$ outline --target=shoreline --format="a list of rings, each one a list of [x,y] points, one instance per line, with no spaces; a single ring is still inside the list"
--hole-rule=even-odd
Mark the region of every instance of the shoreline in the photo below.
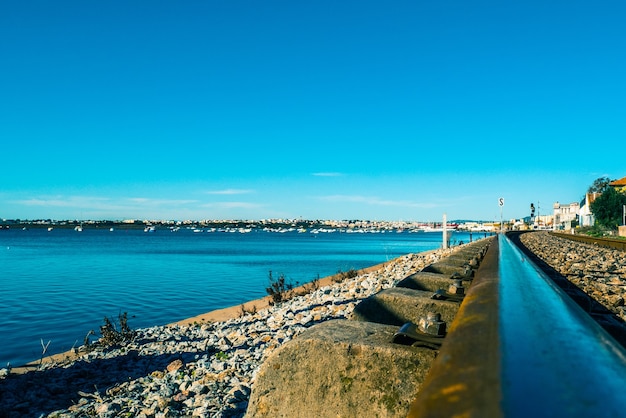
[[[406,254],[361,270],[356,270],[356,275],[341,273],[343,280],[339,281],[336,275],[321,278],[318,286],[308,285],[307,294],[294,292],[294,297],[265,308],[260,307],[269,302],[269,296],[237,306],[214,310],[198,316],[164,325],[136,329],[136,338],[120,346],[71,353],[74,360],[64,359],[65,352],[51,358],[61,357],[61,361],[51,362],[49,356],[39,369],[39,360],[22,369],[33,373],[8,373],[5,368],[0,379],[7,389],[6,397],[0,400],[0,408],[14,411],[17,416],[135,416],[225,416],[244,418],[258,371],[266,359],[282,346],[317,324],[332,320],[349,320],[356,306],[363,300],[381,291],[392,287],[405,278],[454,253],[460,246],[447,249],[438,249]],[[255,306],[257,311],[244,311]]]
[[[255,310],[259,311],[270,307],[271,296],[265,296],[265,297],[245,302],[239,305],[216,309],[206,312],[202,314],[163,325],[152,325],[167,327],[188,326],[200,323],[210,323],[227,321],[238,317],[242,315],[243,311],[248,312]],[[49,355],[44,357],[40,360],[37,359],[22,365],[11,367],[10,374],[24,374],[33,371],[37,371],[41,365],[49,363],[57,363],[70,362],[76,360],[85,352],[80,350],[81,346],[74,351],[70,350],[63,352]],[[401,256],[372,266],[357,270],[358,275],[366,274],[384,267],[387,264],[405,256]],[[340,274],[333,274],[319,279],[319,287],[328,286],[337,283],[337,279]],[[293,289],[295,295],[303,295],[310,284],[310,282],[299,286]],[[429,250],[414,254],[425,255],[438,250]]]
[[[243,303],[239,305],[213,310],[203,314],[188,318],[165,325],[166,326],[189,326],[195,323],[210,322],[221,322],[236,318],[242,314],[242,309],[248,312],[255,310],[261,310],[270,307],[271,296],[265,296],[265,297]],[[340,274],[333,274],[319,279],[319,287],[328,286],[337,282],[337,279]],[[360,275],[365,274],[383,267],[388,263],[392,262],[397,259],[393,259],[388,261],[364,268],[355,271]],[[299,286],[293,289],[295,295],[302,295],[308,293],[307,290],[311,282]],[[430,250],[419,254],[426,254],[436,250]]]

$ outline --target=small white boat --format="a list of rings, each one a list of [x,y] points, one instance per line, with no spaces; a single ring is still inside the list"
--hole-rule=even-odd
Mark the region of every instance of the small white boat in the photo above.
[[[440,227],[427,227],[420,230],[424,231],[422,232],[429,233],[442,233],[444,229]],[[449,233],[455,232],[456,230],[452,228],[446,228],[446,231]]]

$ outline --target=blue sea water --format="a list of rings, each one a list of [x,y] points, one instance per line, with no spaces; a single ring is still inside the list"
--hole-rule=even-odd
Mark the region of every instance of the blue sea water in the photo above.
[[[63,352],[81,344],[88,331],[94,329],[97,334],[105,316],[116,319],[121,312],[128,312],[130,327],[137,328],[167,324],[217,309],[236,305],[266,296],[270,270],[275,278],[282,273],[290,282],[301,284],[342,271],[367,267],[410,253],[415,253],[440,248],[442,238],[440,233],[302,233],[292,232],[280,233],[257,230],[247,233],[204,232],[196,233],[186,229],[173,233],[165,228],[148,233],[138,230],[85,229],[81,233],[70,229],[55,229],[49,232],[45,228],[25,230],[13,229],[0,231],[0,368],[5,367],[9,361],[14,367],[39,358],[42,352],[41,340],[50,343],[47,354]],[[452,242],[469,241],[469,233],[454,232]]]

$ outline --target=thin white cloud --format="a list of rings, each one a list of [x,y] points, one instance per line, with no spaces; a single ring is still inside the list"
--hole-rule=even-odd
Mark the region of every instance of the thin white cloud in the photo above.
[[[197,203],[197,200],[183,199],[165,199],[143,198],[128,198],[127,200],[133,203],[149,206],[174,206],[187,205]]]
[[[343,173],[337,172],[315,172],[317,173],[312,173],[313,176],[320,177],[340,177],[344,175]]]
[[[329,195],[318,197],[322,200],[332,202],[357,203],[380,206],[391,206],[417,208],[434,208],[438,206],[436,203],[425,203],[400,200],[381,199],[377,197],[373,196],[349,195]]]
[[[39,206],[46,207],[44,206],[64,207],[73,206],[68,201],[56,199],[49,199],[33,198],[26,199],[16,200],[12,201],[12,203],[25,206]]]
[[[108,201],[108,198],[98,197],[72,196],[65,197],[63,196],[53,196],[49,197],[36,197],[25,199],[13,200],[12,203],[25,206],[54,207],[66,207],[89,206],[98,206]]]
[[[157,208],[180,208],[181,206],[192,205],[198,202],[194,200],[158,199],[140,197],[124,198],[115,198],[91,196],[45,196],[17,200],[13,200],[11,203],[18,205],[30,207],[57,208],[72,208],[76,211],[84,212],[88,213],[93,211],[102,212],[116,212],[125,213],[131,211],[142,211],[151,210]]]
[[[253,190],[247,189],[225,189],[223,190],[208,191],[205,193],[209,194],[216,195],[237,195],[253,193]]]
[[[128,198],[129,201],[135,203],[140,204],[147,203],[151,200],[147,198]]]
[[[206,208],[234,209],[238,208],[249,209],[255,209],[260,208],[265,206],[263,205],[254,203],[246,202],[240,202],[235,201],[231,202],[223,202],[209,203],[201,205],[201,207]]]

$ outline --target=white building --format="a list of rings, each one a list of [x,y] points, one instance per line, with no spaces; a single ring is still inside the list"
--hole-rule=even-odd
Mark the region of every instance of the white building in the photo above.
[[[595,222],[595,218],[591,210],[591,204],[594,200],[602,194],[600,193],[586,193],[584,199],[580,202],[579,219],[580,226],[593,226]]]
[[[553,206],[553,229],[571,229],[571,222],[576,220],[579,215],[580,211],[580,204],[576,202],[568,204],[561,204],[557,201]]]

